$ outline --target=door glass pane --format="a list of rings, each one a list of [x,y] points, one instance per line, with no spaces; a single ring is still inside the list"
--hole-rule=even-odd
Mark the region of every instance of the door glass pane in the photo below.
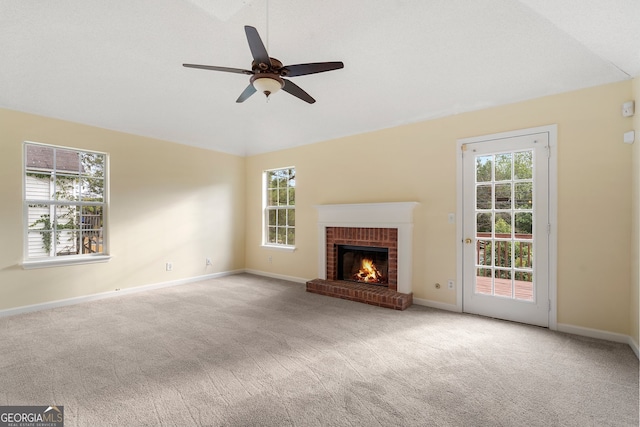
[[[514,179],[520,180],[523,179],[531,179],[533,175],[533,151],[526,151],[524,152],[520,152],[514,153]]]
[[[476,261],[479,266],[492,266],[492,244],[491,240],[478,240],[476,249],[477,255]]]
[[[511,190],[512,186],[510,182],[505,184],[495,184],[495,209],[511,209]]]
[[[493,295],[492,282],[492,270],[484,268],[478,268],[476,271],[476,283],[475,289],[476,293],[488,295]]]
[[[515,298],[520,300],[533,301],[533,274],[531,271],[527,272],[516,271],[514,284],[515,290]]]
[[[478,185],[477,188],[476,209],[492,209],[492,185]]]
[[[514,183],[515,203],[515,209],[533,209],[533,184],[530,182],[525,182],[521,183]]]
[[[495,181],[500,181],[511,180],[512,162],[512,153],[506,154],[500,154],[495,156]]]
[[[531,241],[515,241],[514,244],[514,257],[515,267],[520,268],[533,268],[533,245]]]
[[[495,245],[494,251],[494,255],[495,259],[494,265],[498,267],[511,267],[512,242],[510,241],[497,240],[492,243]]]
[[[532,212],[516,212],[514,216],[515,216],[515,232],[518,238],[525,239],[532,239],[533,221],[533,216]]]
[[[477,220],[476,229],[479,237],[490,237],[492,230],[492,217],[491,213],[477,213]]]
[[[500,270],[496,269],[495,272],[495,289],[494,294],[497,296],[507,297],[511,298],[513,295],[513,291],[512,272],[509,270]]]
[[[476,182],[488,182],[492,181],[492,156],[490,155],[488,156],[480,156],[476,157]]]
[[[504,238],[510,238],[511,236],[512,227],[511,212],[497,212],[495,215],[495,237]]]

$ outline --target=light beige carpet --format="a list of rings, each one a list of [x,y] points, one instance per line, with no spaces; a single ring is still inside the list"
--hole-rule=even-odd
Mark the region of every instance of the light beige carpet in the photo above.
[[[518,324],[414,306],[402,312],[306,293],[303,285],[244,274],[0,319],[0,405],[64,405],[67,426],[502,426],[638,426],[638,359],[627,345],[573,336]]]

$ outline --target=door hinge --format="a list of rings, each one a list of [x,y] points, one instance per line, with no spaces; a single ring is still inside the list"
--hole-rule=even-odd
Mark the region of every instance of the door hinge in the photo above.
[[[551,233],[551,224],[547,224],[547,234],[550,235]]]
[[[548,144],[546,147],[547,154],[547,158],[550,159],[551,152],[550,151],[550,147]]]
[[[548,303],[548,312],[551,312],[551,301],[549,298]]]

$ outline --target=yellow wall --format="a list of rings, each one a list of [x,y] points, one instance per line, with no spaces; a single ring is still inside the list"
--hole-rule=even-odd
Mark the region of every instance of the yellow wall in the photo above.
[[[631,212],[631,146],[622,143],[622,137],[630,123],[621,116],[621,104],[632,96],[632,81],[627,81],[439,119],[348,137],[246,158],[246,196],[247,269],[300,278],[317,278],[318,234],[314,204],[416,201],[421,204],[414,210],[413,292],[415,297],[447,304],[455,304],[456,294],[443,287],[437,291],[433,285],[456,277],[456,226],[447,222],[447,213],[456,211],[456,139],[553,124],[558,124],[558,323],[625,334],[630,334],[630,285],[631,261],[629,256]],[[261,248],[261,174],[263,170],[285,166],[296,166],[296,230],[297,250],[292,253]]]
[[[636,77],[633,81],[633,94],[630,98],[636,101],[636,111],[632,123],[627,130],[635,129],[635,141],[632,147],[633,158],[632,203],[633,201],[632,220],[632,248],[631,255],[632,265],[631,296],[630,300],[631,304],[631,319],[630,334],[637,347],[640,343],[640,319],[639,315],[640,297],[639,287],[640,285],[640,111],[638,110],[640,101],[640,77]]]
[[[315,204],[416,201],[414,233],[413,292],[417,298],[455,305],[457,295],[444,287],[436,291],[434,284],[456,278],[455,225],[447,223],[447,213],[456,211],[456,143],[457,139],[552,124],[558,124],[558,323],[631,335],[638,343],[638,257],[639,145],[622,144],[622,134],[638,123],[640,113],[633,119],[621,118],[621,103],[639,97],[639,79],[474,112],[243,158],[8,110],[0,110],[0,310],[145,285],[246,268],[277,275],[308,279],[317,277],[318,241]],[[20,268],[22,253],[22,143],[26,140],[109,152],[111,163],[111,190],[110,233],[112,259],[109,263],[28,270]],[[297,167],[297,249],[294,253],[261,248],[261,171],[284,166]],[[164,270],[166,260],[174,263],[174,272]],[[213,267],[204,267],[205,256],[213,259]]]
[[[244,268],[244,158],[23,113],[0,109],[0,256],[0,310],[145,285],[240,269]],[[110,203],[109,224],[112,259],[108,263],[25,270],[20,267],[23,249],[22,172],[22,147],[25,140],[107,152],[110,156]],[[166,261],[173,261],[173,272],[165,272]],[[206,267],[205,257],[211,258],[214,266]]]

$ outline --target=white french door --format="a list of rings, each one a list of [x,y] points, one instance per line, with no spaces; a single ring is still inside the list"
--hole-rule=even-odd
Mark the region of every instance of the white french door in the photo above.
[[[463,280],[462,307],[465,312],[547,327],[549,323],[550,300],[549,295],[549,252],[550,219],[549,188],[549,163],[550,149],[548,132],[543,132],[482,140],[464,141],[459,145],[462,152],[462,268]]]

